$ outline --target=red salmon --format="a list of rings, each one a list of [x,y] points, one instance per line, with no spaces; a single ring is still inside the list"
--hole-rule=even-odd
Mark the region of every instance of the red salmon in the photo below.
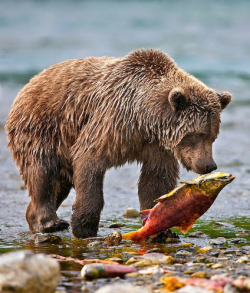
[[[139,241],[143,240],[147,237],[175,226],[181,229],[184,234],[191,228],[195,221],[207,211],[213,203],[221,190],[228,184],[233,181],[235,177],[228,173],[217,172],[199,176],[189,181],[183,183],[167,194],[155,200],[158,203],[151,209],[142,211],[141,213],[143,221],[143,226],[140,230],[124,234],[121,238],[130,240]]]

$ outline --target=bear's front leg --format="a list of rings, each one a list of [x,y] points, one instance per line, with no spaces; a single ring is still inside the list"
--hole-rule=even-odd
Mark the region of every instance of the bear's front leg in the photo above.
[[[152,151],[146,152],[145,159],[142,166],[138,186],[138,192],[141,210],[150,209],[156,204],[154,200],[163,195],[169,192],[176,186],[179,173],[179,167],[178,163],[174,157],[173,154],[168,151],[159,148],[153,147]]]
[[[157,203],[153,201],[163,195],[171,191],[176,185],[179,174],[179,167],[178,163],[172,154],[168,151],[163,151],[160,149],[154,148],[152,152],[148,152],[141,169],[141,172],[138,187],[138,192],[140,203],[140,210],[150,209]],[[152,241],[150,242],[165,243],[167,237],[176,238],[176,233],[172,233],[170,229],[157,233],[159,234],[150,240]]]
[[[73,206],[73,212],[71,221],[72,231],[74,235],[78,238],[82,238],[93,237],[97,235],[98,228],[100,217],[101,212],[103,208],[104,203],[103,196],[103,181],[105,172],[99,169],[94,161],[83,159],[77,159],[74,163],[74,182],[76,193],[76,198],[75,202]]]

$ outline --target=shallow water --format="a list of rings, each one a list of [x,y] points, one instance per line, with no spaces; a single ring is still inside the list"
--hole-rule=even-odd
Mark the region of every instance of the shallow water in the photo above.
[[[249,36],[250,20],[250,1],[184,1],[180,2],[166,1],[39,1],[25,0],[21,1],[0,1],[0,175],[0,200],[1,204],[0,221],[0,253],[25,247],[37,251],[66,255],[106,257],[104,252],[92,252],[79,248],[82,244],[69,243],[50,247],[34,245],[34,235],[28,232],[28,227],[25,218],[25,210],[29,201],[26,190],[22,190],[18,171],[11,159],[10,153],[6,148],[7,143],[4,131],[5,118],[17,93],[32,76],[48,66],[67,59],[82,58],[89,56],[122,56],[135,49],[152,47],[162,50],[174,58],[178,65],[220,92],[225,90],[233,93],[233,103],[223,112],[221,132],[214,145],[214,157],[220,171],[230,172],[236,176],[234,182],[223,190],[213,206],[202,218],[203,221],[224,221],[232,223],[238,221],[237,232],[243,224],[246,230],[250,229],[249,217],[250,213],[250,135],[250,100],[249,96],[250,74],[250,40]],[[106,175],[104,190],[106,203],[102,215],[103,226],[99,232],[101,236],[109,233],[108,223],[115,221],[126,223],[122,215],[124,210],[129,207],[139,208],[137,193],[137,182],[139,174],[139,165],[126,165],[118,170],[111,169]],[[70,221],[71,207],[74,200],[74,190],[59,210],[59,216]],[[184,180],[196,176],[181,169],[181,179]],[[70,266],[64,265],[63,270],[79,271],[79,265]],[[71,240],[70,231],[61,235]],[[195,229],[206,229],[200,223]],[[128,221],[127,230],[132,224]],[[235,237],[228,233],[228,238]],[[140,225],[136,219],[135,224]],[[76,280],[80,276],[76,274]]]

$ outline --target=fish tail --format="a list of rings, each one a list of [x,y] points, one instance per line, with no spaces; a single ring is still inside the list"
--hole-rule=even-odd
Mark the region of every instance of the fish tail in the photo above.
[[[122,239],[128,240],[132,240],[138,242],[144,240],[145,236],[144,238],[143,235],[139,232],[141,231],[134,231],[132,232],[126,233],[122,235]]]

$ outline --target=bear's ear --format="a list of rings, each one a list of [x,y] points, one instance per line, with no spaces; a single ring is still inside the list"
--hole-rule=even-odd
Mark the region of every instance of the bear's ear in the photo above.
[[[172,109],[176,111],[180,110],[184,110],[187,106],[188,105],[188,101],[186,96],[183,90],[179,88],[173,88],[169,93],[168,99]]]
[[[226,108],[227,106],[231,101],[232,97],[230,93],[228,92],[221,92],[223,93],[219,94],[219,99],[221,104],[221,108],[222,110]]]

